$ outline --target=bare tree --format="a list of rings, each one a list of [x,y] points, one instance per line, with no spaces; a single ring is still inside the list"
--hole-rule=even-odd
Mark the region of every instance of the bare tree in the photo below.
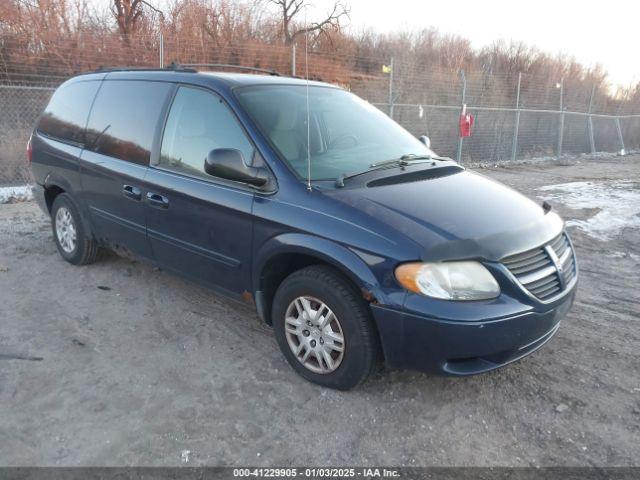
[[[113,4],[111,10],[115,18],[120,34],[122,34],[128,42],[130,35],[136,32],[138,25],[144,14],[144,5],[161,16],[163,16],[162,12],[145,0],[113,0]]]
[[[350,11],[347,5],[340,0],[338,0],[333,4],[333,8],[329,11],[324,19],[318,22],[314,22],[309,25],[299,26],[294,19],[311,3],[307,0],[268,0],[268,3],[275,4],[280,10],[281,14],[283,42],[287,45],[292,44],[298,36],[308,33],[315,33],[320,34],[325,33],[331,29],[339,29],[340,25],[341,19],[349,16]]]

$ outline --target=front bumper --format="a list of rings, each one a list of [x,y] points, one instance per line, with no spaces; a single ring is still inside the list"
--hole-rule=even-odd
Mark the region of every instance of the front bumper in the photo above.
[[[574,300],[576,290],[575,286],[547,309],[542,311],[533,309],[499,318],[490,318],[479,321],[448,320],[441,315],[437,318],[394,310],[381,306],[372,305],[372,310],[380,336],[387,366],[395,368],[404,368],[439,374],[461,376],[486,372],[500,367],[524,357],[544,345],[557,331],[561,320],[569,310]]]

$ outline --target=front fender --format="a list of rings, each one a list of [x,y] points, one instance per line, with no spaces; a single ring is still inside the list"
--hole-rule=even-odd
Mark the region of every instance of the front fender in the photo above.
[[[255,292],[260,289],[260,279],[266,263],[275,256],[288,253],[293,254],[302,254],[315,257],[333,266],[353,281],[363,292],[364,296],[383,304],[387,304],[387,298],[377,279],[367,264],[351,249],[333,241],[312,235],[300,233],[285,233],[272,238],[260,247],[254,258],[252,273],[252,283]]]

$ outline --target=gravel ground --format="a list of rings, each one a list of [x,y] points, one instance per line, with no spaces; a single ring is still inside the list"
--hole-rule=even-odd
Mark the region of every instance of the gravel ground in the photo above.
[[[498,371],[466,379],[434,377],[412,372],[383,372],[355,391],[344,393],[316,387],[294,374],[281,355],[269,328],[260,324],[253,311],[151,267],[111,255],[89,267],[74,267],[64,262],[55,251],[48,220],[32,202],[0,206],[0,465],[325,465],[330,464],[568,466],[640,465],[640,199],[640,156],[621,159],[583,160],[567,165],[522,165],[479,170],[531,196],[549,198],[555,209],[575,226],[570,227],[582,271],[577,302],[553,340],[531,357]],[[591,182],[559,187],[548,187],[571,182]]]

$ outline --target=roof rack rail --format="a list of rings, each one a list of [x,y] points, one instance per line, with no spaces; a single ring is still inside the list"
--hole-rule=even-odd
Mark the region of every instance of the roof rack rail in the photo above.
[[[213,68],[227,68],[265,73],[274,76],[281,76],[281,74],[275,70],[271,69],[266,69],[255,67],[244,66],[228,64],[214,63],[195,63],[191,64],[178,64],[179,67],[192,68],[212,67]]]
[[[126,66],[118,67],[110,67],[100,66],[95,70],[91,73],[121,72],[132,71],[165,71],[169,70],[174,71],[178,71],[192,73],[197,73],[194,69],[172,62],[171,64],[163,68],[145,67],[130,67]]]
[[[145,67],[131,67],[127,66],[115,67],[110,67],[100,66],[91,73],[123,72],[130,71],[175,71],[193,73],[197,73],[196,68],[200,68],[204,67],[211,68],[227,68],[265,73],[274,76],[281,76],[281,74],[275,70],[255,67],[243,66],[229,64],[213,63],[180,64],[175,61],[163,68]]]

